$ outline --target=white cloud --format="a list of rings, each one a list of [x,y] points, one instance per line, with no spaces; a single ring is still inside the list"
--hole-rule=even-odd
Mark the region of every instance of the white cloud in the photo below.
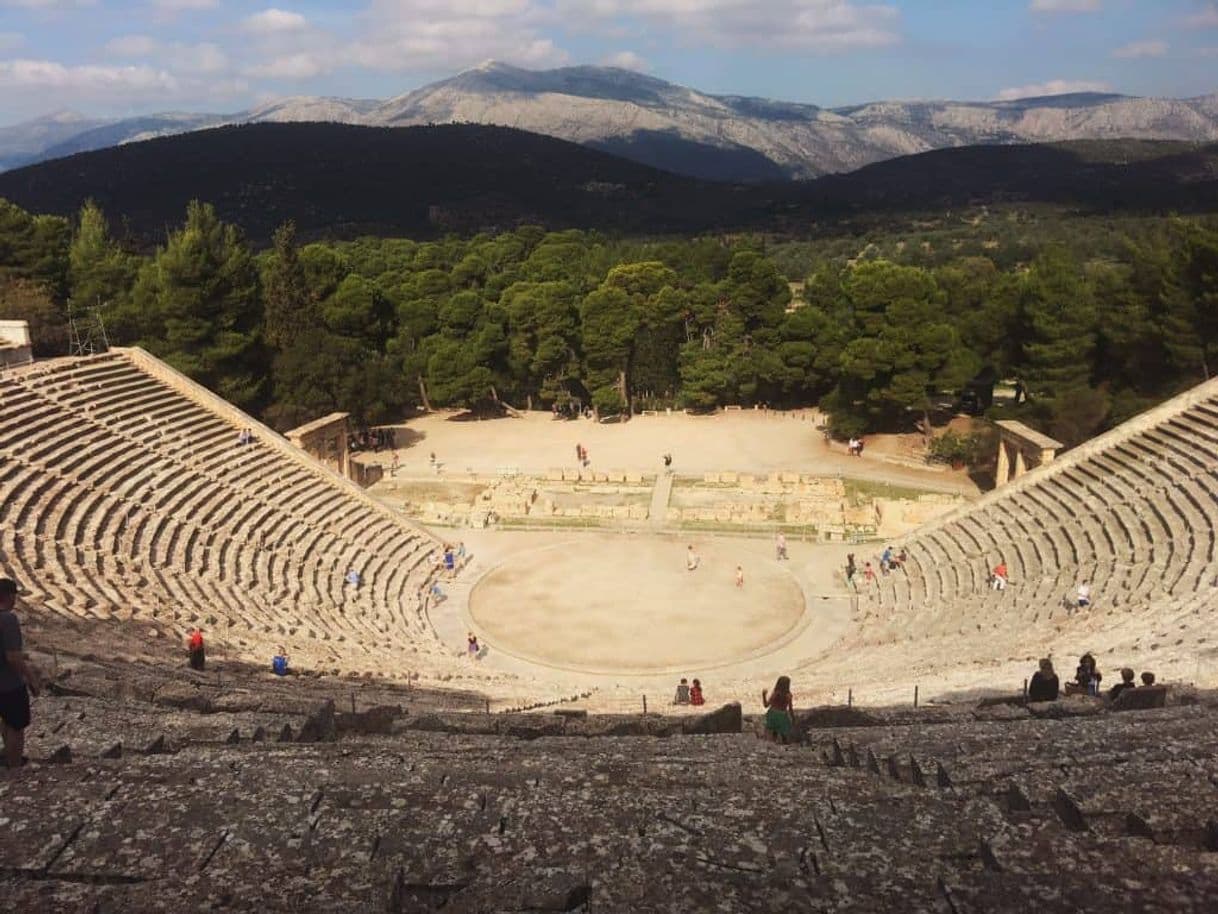
[[[67,9],[93,6],[96,5],[97,0],[0,0],[0,7],[12,7],[41,10]]]
[[[151,56],[159,47],[157,40],[147,35],[132,34],[118,37],[107,42],[104,48],[107,54],[117,57],[128,58],[141,58]]]
[[[196,11],[212,9],[218,6],[219,0],[150,0],[152,6],[163,13],[174,13],[186,11]]]
[[[216,74],[226,71],[229,66],[229,60],[224,50],[214,43],[205,42],[192,45],[175,44],[170,46],[164,62],[174,71],[202,74]]]
[[[1005,101],[1036,97],[1089,92],[1103,92],[1111,90],[1109,84],[1101,81],[1069,80],[1054,79],[1043,83],[1025,85],[1003,89],[995,96],[996,100]]]
[[[1144,40],[1132,42],[1113,51],[1111,56],[1120,59],[1134,59],[1160,57],[1166,54],[1168,47],[1167,42],[1160,40]]]
[[[457,3],[446,0],[375,0],[363,20],[362,36],[340,51],[344,63],[373,70],[390,71],[454,70],[492,59],[533,67],[553,66],[567,62],[567,53],[541,34],[539,27],[548,13],[534,0],[467,0]]]
[[[887,46],[899,43],[900,12],[895,5],[844,0],[556,0],[557,11],[567,17],[598,17],[604,19],[634,17],[673,31],[685,43],[702,43],[723,47],[750,47],[827,52]]]
[[[260,33],[274,33],[295,31],[305,28],[308,23],[307,19],[301,14],[276,8],[269,8],[248,17],[243,21],[244,29],[251,32]]]
[[[60,90],[64,89],[79,91],[83,94],[98,94],[113,91],[136,92],[171,91],[177,88],[177,79],[168,72],[145,66],[67,66],[53,61],[30,59],[0,61],[0,87],[27,89]]]
[[[1185,27],[1191,29],[1218,28],[1218,4],[1214,3],[1209,3],[1202,10],[1197,13],[1187,17],[1184,21]]]
[[[246,74],[253,77],[277,79],[308,79],[328,71],[332,68],[330,61],[321,55],[300,52],[275,58],[268,62],[247,68]]]
[[[650,68],[649,63],[635,51],[624,50],[609,55],[602,60],[603,65],[641,72],[647,72]]]
[[[1084,13],[1100,11],[1102,5],[1101,0],[1031,0],[1030,7],[1031,11],[1039,13]]]

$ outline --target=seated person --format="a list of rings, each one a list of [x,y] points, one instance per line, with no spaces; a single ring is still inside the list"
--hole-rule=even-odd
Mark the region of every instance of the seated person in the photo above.
[[[992,588],[997,591],[1004,591],[1008,583],[1008,570],[1005,562],[1000,561],[994,568],[992,573],[991,582]]]
[[[1028,689],[1028,701],[1033,702],[1057,700],[1059,693],[1059,681],[1049,657],[1040,660],[1038,671],[1033,674]]]
[[[1098,688],[1103,676],[1097,669],[1095,658],[1089,653],[1085,653],[1080,659],[1075,676],[1076,683],[1090,694],[1098,694]]]
[[[1090,585],[1085,582],[1078,584],[1076,601],[1078,609],[1088,608],[1091,602],[1090,600],[1091,590]]]
[[[279,653],[272,658],[272,670],[275,675],[280,676],[284,676],[288,675],[289,669],[289,660],[285,650],[281,647]]]
[[[696,706],[700,706],[704,704],[704,700],[702,688],[698,678],[693,679],[689,694],[689,704]]]
[[[681,678],[676,690],[674,698],[674,704],[683,705],[689,704],[691,698],[689,685],[686,678]]]
[[[1127,689],[1135,688],[1135,684],[1134,680],[1135,674],[1131,668],[1122,668],[1121,673],[1122,681],[1113,686],[1109,692],[1109,698],[1115,700],[1121,693]]]
[[[1146,671],[1141,674],[1141,682],[1143,687],[1147,687],[1155,685],[1156,678],[1154,672]]]

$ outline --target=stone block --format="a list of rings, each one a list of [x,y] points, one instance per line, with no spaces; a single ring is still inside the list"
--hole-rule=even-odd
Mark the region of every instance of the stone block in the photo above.
[[[711,484],[718,484],[720,481],[720,473],[706,472],[703,476],[704,483]]]
[[[743,716],[741,706],[737,701],[725,705],[714,711],[684,720],[682,728],[686,734],[714,734],[737,733],[742,732]]]
[[[1166,706],[1167,694],[1167,686],[1143,686],[1123,690],[1113,702],[1111,707],[1113,711],[1126,711],[1162,708]]]
[[[627,472],[625,475],[625,482],[629,484],[636,484],[634,485],[642,484],[643,480],[643,474],[636,472]]]

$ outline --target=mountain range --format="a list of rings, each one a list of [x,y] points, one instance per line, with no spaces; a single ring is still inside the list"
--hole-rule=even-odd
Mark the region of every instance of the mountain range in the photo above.
[[[0,170],[150,138],[227,125],[268,122],[318,122],[391,127],[460,123],[505,126],[575,142],[667,171],[702,179],[737,182],[801,179],[851,171],[887,159],[943,148],[1123,138],[1210,142],[1218,140],[1218,94],[1189,99],[1145,98],[1099,93],[1072,94],[1005,101],[884,101],[838,108],[701,92],[624,69],[584,66],[535,71],[492,62],[400,96],[384,100],[307,97],[288,98],[234,114],[168,113],[108,120],[61,113],[0,129]]]

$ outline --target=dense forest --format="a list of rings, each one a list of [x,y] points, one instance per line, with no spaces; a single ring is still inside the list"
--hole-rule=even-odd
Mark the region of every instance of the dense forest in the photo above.
[[[835,233],[843,220],[919,212],[935,215],[984,204],[1055,205],[1094,215],[1114,213],[1205,213],[1218,211],[1218,145],[1122,140],[942,149],[876,163],[857,171],[808,181],[737,185],[681,177],[569,142],[509,128],[463,124],[394,128],[325,124],[260,124],[220,128],[120,145],[0,173],[0,196],[30,211],[72,218],[90,197],[114,217],[121,236],[151,250],[194,198],[210,202],[222,220],[237,223],[255,244],[268,245],[277,226],[292,220],[302,240],[353,239],[364,235],[431,240],[452,233],[501,232],[523,225],[603,231],[616,236],[756,231],[809,237]]]
[[[544,408],[576,402],[593,406],[604,418],[667,405],[706,410],[722,404],[824,405],[837,433],[915,428],[985,366],[1024,384],[1030,399],[1019,408],[1028,420],[1070,444],[1210,375],[1218,360],[1218,222],[1211,217],[1096,219],[1023,209],[987,210],[815,241],[774,240],[750,235],[627,241],[578,230],[547,232],[538,227],[425,242],[385,238],[301,245],[290,222],[279,227],[269,248],[258,253],[206,203],[191,203],[181,224],[152,255],[136,253],[113,239],[106,215],[91,202],[73,219],[33,214],[0,200],[0,316],[30,319],[42,355],[67,350],[66,310],[99,307],[112,343],[141,345],[232,401],[282,429],[336,409],[369,423],[389,420],[413,405]]]

